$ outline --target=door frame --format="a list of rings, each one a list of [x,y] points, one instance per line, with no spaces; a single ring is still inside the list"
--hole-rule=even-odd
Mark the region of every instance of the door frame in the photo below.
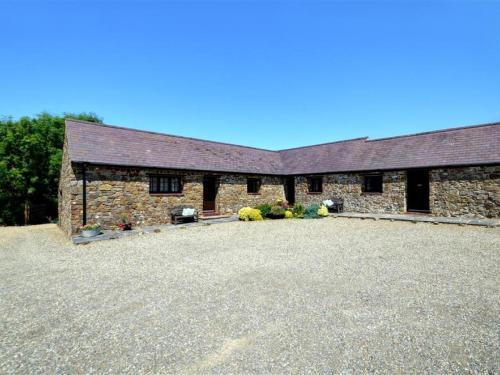
[[[291,206],[295,203],[295,177],[293,176],[288,176],[284,178],[284,182],[285,198]],[[289,197],[291,193],[293,195],[292,200],[289,200]],[[292,187],[292,191],[290,191],[290,187]]]
[[[425,168],[420,168],[416,169],[410,169],[406,171],[406,211],[410,212],[431,213],[430,206],[430,170]],[[409,203],[414,203],[416,202],[411,202],[412,198],[411,196],[413,189],[410,189],[410,181],[410,174],[418,175],[419,173],[422,175],[426,174],[426,181],[423,182],[427,184],[426,198],[426,202],[422,202],[423,207],[411,208]],[[418,184],[418,180],[416,181],[411,181],[413,183]]]
[[[217,198],[218,192],[219,176],[215,175],[204,175],[203,178],[202,204],[203,211],[217,211]],[[206,202],[205,198],[205,194],[206,184],[209,184],[207,183],[212,183],[213,193],[214,197],[213,198],[213,208],[206,208],[205,203]]]

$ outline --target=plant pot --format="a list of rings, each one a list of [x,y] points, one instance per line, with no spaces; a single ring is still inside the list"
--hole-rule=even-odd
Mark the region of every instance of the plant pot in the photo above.
[[[81,232],[81,236],[86,238],[91,237],[93,237],[99,235],[101,233],[100,229],[96,229],[92,230],[82,230]]]
[[[130,223],[126,224],[120,224],[119,226],[122,231],[125,231],[132,230],[132,224]]]
[[[284,219],[285,215],[286,214],[268,214],[267,217],[273,220],[282,219]]]

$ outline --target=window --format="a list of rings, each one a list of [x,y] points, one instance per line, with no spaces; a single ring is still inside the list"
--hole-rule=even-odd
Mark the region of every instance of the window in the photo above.
[[[261,184],[261,180],[256,178],[248,178],[247,181],[247,193],[250,194],[257,194],[259,193]]]
[[[363,192],[370,193],[382,193],[383,191],[383,182],[382,175],[365,175],[364,178],[363,188]]]
[[[309,193],[321,193],[322,191],[322,177],[310,177],[309,180]]]
[[[178,176],[150,175],[150,187],[149,192],[152,193],[168,194],[169,193],[181,193],[182,189],[181,178]]]

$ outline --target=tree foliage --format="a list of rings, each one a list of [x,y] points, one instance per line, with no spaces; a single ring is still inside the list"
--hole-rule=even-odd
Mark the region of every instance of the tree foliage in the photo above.
[[[101,118],[92,113],[84,113],[76,114],[66,113],[61,116],[56,116],[46,113],[42,113],[34,117],[23,117],[18,120],[7,118],[0,121],[0,225],[24,224],[26,216],[24,212],[31,207],[40,206],[44,207],[44,216],[48,219],[57,217],[57,197],[59,177],[64,139],[64,118],[71,118],[95,122],[102,122]]]

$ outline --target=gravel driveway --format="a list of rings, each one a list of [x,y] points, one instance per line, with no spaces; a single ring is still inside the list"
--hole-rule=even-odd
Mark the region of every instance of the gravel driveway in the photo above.
[[[438,225],[382,222],[327,218],[322,220],[282,221],[245,223],[239,222],[177,230],[80,246],[72,246],[54,225],[19,228],[0,228],[0,373],[49,373],[156,372],[179,373],[214,372],[218,373],[345,372],[429,372],[500,372],[500,229]]]

